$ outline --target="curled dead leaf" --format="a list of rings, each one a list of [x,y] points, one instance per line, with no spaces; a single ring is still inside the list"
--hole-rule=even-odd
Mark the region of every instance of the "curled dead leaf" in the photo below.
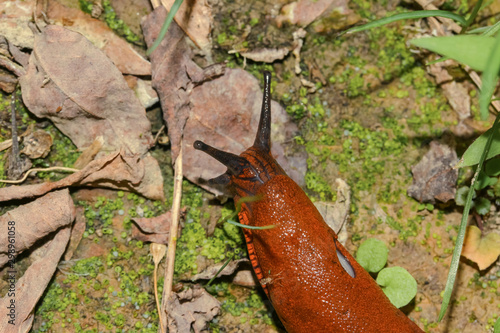
[[[163,198],[162,179],[158,163],[147,151],[153,142],[150,125],[143,107],[128,86],[122,75],[108,58],[82,35],[59,26],[47,26],[43,32],[36,37],[27,72],[20,80],[24,103],[37,117],[48,118],[82,150],[90,146],[101,135],[103,139],[102,147],[97,156],[98,160],[111,152],[120,151],[118,159],[112,158],[114,166],[101,168],[99,174],[87,174],[81,178],[87,178],[86,184],[93,186],[101,186],[136,191],[149,198],[158,199]],[[123,176],[114,172],[118,169],[125,169]],[[65,187],[71,183],[67,180]]]
[[[500,234],[493,231],[483,236],[481,230],[475,226],[468,226],[466,233],[462,252],[462,256],[476,263],[480,270],[484,270],[494,263],[500,255]]]
[[[168,322],[169,332],[177,332],[186,333],[192,330],[196,333],[202,332],[208,324],[220,311],[220,302],[214,297],[209,294],[199,285],[194,285],[193,287],[178,293],[172,294],[168,300],[166,310],[168,317]]]
[[[24,148],[20,151],[31,159],[42,158],[46,157],[50,151],[53,141],[51,135],[46,132],[42,130],[37,130],[24,137],[23,144],[24,142]]]
[[[128,43],[109,28],[105,22],[94,18],[78,9],[66,7],[58,2],[53,0],[48,0],[46,14],[49,19],[56,24],[65,26],[68,29],[82,34],[97,47],[102,50],[123,74],[129,74],[142,76],[151,74],[151,64],[145,59]]]
[[[9,221],[13,221],[15,233],[15,250],[17,255],[28,249],[39,240],[61,228],[66,226],[74,221],[75,215],[75,207],[67,189],[52,192],[36,200],[9,211],[0,217],[0,226],[5,226],[5,230],[0,233],[0,267],[3,267],[9,260],[9,244],[7,228]]]

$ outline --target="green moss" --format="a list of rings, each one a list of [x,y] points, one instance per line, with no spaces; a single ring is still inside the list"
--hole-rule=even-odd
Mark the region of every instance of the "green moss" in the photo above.
[[[103,271],[104,269],[102,260],[98,257],[92,257],[90,258],[84,259],[77,261],[75,265],[73,266],[71,270],[76,274],[84,276],[90,275],[88,276],[96,277],[98,273]]]

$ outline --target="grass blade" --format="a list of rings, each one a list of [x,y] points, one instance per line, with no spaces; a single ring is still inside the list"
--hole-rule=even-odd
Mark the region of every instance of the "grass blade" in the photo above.
[[[486,157],[493,138],[492,133],[498,131],[498,127],[500,116],[497,116],[492,127],[492,131],[488,138],[488,140],[483,151],[471,183],[471,189],[468,193],[459,229],[450,267],[443,297],[443,300],[440,311],[438,321],[441,321],[448,307],[453,289],[455,281],[464,240],[467,223],[468,218],[472,202],[474,184],[475,184]]]
[[[150,55],[159,45],[165,36],[171,23],[183,1],[184,0],[175,0],[175,1],[170,10],[163,24],[159,34],[157,38],[151,47],[147,50],[146,55]]]
[[[480,115],[483,120],[487,119],[488,115],[488,108],[498,80],[498,75],[500,68],[500,34],[496,36],[493,48],[489,54],[485,69],[482,76],[482,83],[481,92],[479,97],[480,107]]]
[[[468,27],[472,24],[477,16],[477,14],[482,6],[483,0],[478,0],[480,1],[477,1],[468,19],[467,18],[467,23],[464,25],[461,33],[465,32]]]
[[[435,37],[420,38],[411,40],[410,43],[416,46],[424,48],[436,53],[446,56],[470,67],[475,70],[481,71],[485,71],[489,61],[489,57],[495,46],[495,39],[491,37],[472,35],[459,35],[457,36]]]
[[[467,22],[464,17],[447,11],[439,10],[424,10],[422,11],[416,11],[404,13],[395,14],[395,15],[371,22],[364,25],[351,28],[340,34],[340,35],[358,32],[381,26],[387,24],[397,21],[401,20],[412,19],[417,19],[429,17],[442,17],[451,19],[461,24],[459,25],[465,26]]]

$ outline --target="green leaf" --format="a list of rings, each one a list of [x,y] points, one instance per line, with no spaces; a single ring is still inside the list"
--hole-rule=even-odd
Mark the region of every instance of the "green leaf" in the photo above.
[[[481,197],[475,201],[475,206],[476,212],[480,215],[485,215],[490,212],[491,202],[487,198]]]
[[[353,33],[362,31],[377,27],[397,21],[401,20],[412,19],[417,19],[429,17],[443,17],[448,18],[454,20],[458,22],[462,25],[466,25],[467,21],[462,16],[452,13],[448,11],[438,10],[425,10],[421,11],[416,11],[404,13],[395,14],[395,15],[371,22],[364,25],[351,28],[340,34],[341,35],[349,33]]]
[[[495,38],[482,36],[468,35],[456,35],[458,36],[433,37],[414,39],[409,42],[416,46],[421,47],[442,55],[456,60],[478,71],[485,71],[490,54],[494,48]]]
[[[371,238],[363,242],[360,246],[356,254],[356,259],[363,268],[369,272],[374,273],[378,272],[386,265],[389,251],[385,243],[377,239]]]
[[[388,268],[384,268],[378,275],[376,281],[382,288],[382,289],[393,305],[400,308],[408,304],[415,296],[417,292],[417,282],[408,271],[401,267],[392,267]]]
[[[494,40],[494,44],[492,50],[488,52],[488,56],[483,74],[481,78],[482,80],[481,92],[479,98],[481,120],[486,120],[489,114],[488,110],[498,79],[498,75],[500,68],[500,34],[498,34]],[[488,38],[487,36],[482,38]]]
[[[477,181],[474,186],[474,187],[476,190],[480,190],[486,188],[486,187],[495,185],[498,179],[496,178],[490,177],[487,175],[482,171],[480,171]]]
[[[468,148],[456,166],[458,168],[475,165],[479,163],[479,160],[483,151],[484,151],[489,136],[493,129],[489,129],[474,141]],[[493,135],[491,146],[485,159],[487,160],[500,154],[500,130],[497,130]]]
[[[494,159],[492,159],[487,162],[486,162],[484,170],[487,175],[490,176],[496,176],[500,175],[500,159],[496,158]]]
[[[500,316],[495,323],[494,328],[494,333],[500,333]]]

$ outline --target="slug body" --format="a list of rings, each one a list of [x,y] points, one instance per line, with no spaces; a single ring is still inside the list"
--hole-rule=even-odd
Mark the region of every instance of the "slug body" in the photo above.
[[[235,202],[242,202],[239,217],[242,223],[251,226],[276,226],[270,229],[244,229],[249,254],[253,269],[288,333],[299,332],[315,333],[320,332],[424,332],[391,303],[373,279],[355,260],[337,240],[337,235],[324,221],[322,217],[305,193],[283,170],[270,154],[270,126],[271,122],[270,105],[270,73],[266,72],[263,105],[255,144],[239,156],[216,149],[196,140],[194,147],[209,154],[227,167],[227,172],[210,181],[215,184],[224,185],[233,193]]]

